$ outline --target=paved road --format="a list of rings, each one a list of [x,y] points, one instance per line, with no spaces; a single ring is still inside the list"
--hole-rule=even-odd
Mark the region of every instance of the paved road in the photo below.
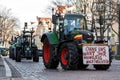
[[[87,70],[81,70],[69,71],[65,71],[60,68],[62,67],[58,67],[58,69],[54,70],[45,69],[45,68],[42,62],[42,58],[40,58],[40,62],[36,63],[38,62],[34,62],[31,60],[22,60],[22,62],[15,62],[15,61],[8,58],[3,59],[7,62],[10,67],[10,68],[12,72],[12,76],[9,78],[3,77],[7,79],[2,79],[4,80],[13,80],[11,79],[16,80],[14,79],[19,80],[120,80],[120,61],[114,60],[113,61],[111,66],[109,70],[105,71],[96,71],[92,66],[92,65],[89,66]],[[0,79],[1,80],[2,76]],[[15,75],[16,74],[18,75]]]

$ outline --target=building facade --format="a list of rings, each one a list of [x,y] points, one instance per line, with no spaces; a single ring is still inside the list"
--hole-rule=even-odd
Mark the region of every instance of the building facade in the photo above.
[[[52,21],[51,23],[52,19],[51,18],[43,17],[37,17],[38,24],[36,30],[36,36],[37,34],[36,39],[36,43],[38,47],[38,48],[42,49],[42,42],[41,44],[40,40],[43,34],[52,30]]]

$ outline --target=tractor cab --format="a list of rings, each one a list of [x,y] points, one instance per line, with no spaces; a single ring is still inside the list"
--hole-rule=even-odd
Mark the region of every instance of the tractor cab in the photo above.
[[[74,40],[75,38],[75,36],[81,36],[79,39],[82,40],[87,43],[91,43],[94,39],[94,37],[91,31],[89,29],[88,31],[85,15],[83,14],[64,14],[66,15],[58,14],[60,15],[56,14],[54,15],[53,15],[52,19],[54,26],[54,31],[58,33],[59,40],[63,42],[63,41],[67,41]],[[78,41],[78,37],[77,38]]]
[[[24,34],[23,37],[23,44],[28,46],[32,43],[31,38],[31,34]]]
[[[64,33],[67,34],[71,31],[74,30],[78,30],[76,29],[80,30],[84,30],[86,26],[85,24],[85,20],[83,15],[79,15],[75,14],[76,15],[70,14],[66,14],[64,20]]]

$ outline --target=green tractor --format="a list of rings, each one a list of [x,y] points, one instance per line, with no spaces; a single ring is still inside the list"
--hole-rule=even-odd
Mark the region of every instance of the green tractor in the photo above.
[[[13,59],[14,61],[15,57],[14,55],[15,51],[15,45],[17,41],[17,36],[15,34],[13,37],[12,35],[11,41],[8,43],[10,43],[9,50],[9,58]]]
[[[22,57],[23,58],[30,59],[34,58],[33,59],[34,62],[39,62],[39,58],[37,50],[38,50],[37,46],[36,46],[34,37],[33,36],[34,30],[33,29],[29,31],[30,30],[26,30],[27,25],[26,23],[23,31],[23,34],[17,38],[17,43],[16,41],[15,48],[16,49],[15,52],[16,50],[15,55],[15,59],[17,62],[21,62]]]
[[[43,62],[46,68],[49,69],[56,69],[58,66],[60,61],[61,65],[61,67],[66,70],[82,69],[86,69],[90,63],[91,64],[92,64],[96,70],[105,70],[109,69],[109,68],[111,64],[111,59],[109,54],[110,54],[109,50],[108,45],[104,44],[104,42],[102,41],[94,41],[94,37],[91,31],[92,30],[88,30],[85,16],[81,14],[67,14],[63,15],[59,13],[60,14],[53,14],[52,17],[52,22],[54,25],[53,31],[51,32],[46,33],[42,35],[41,41],[43,44]]]
[[[9,58],[15,59],[13,58],[14,54],[14,51],[15,47],[13,43],[12,43],[9,48]]]

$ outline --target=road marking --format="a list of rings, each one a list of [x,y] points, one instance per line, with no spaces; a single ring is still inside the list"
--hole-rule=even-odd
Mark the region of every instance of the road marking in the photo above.
[[[8,65],[4,59],[5,58],[1,58],[3,59],[3,62],[5,67],[6,73],[6,77],[11,77],[12,76],[11,71],[11,70]]]

